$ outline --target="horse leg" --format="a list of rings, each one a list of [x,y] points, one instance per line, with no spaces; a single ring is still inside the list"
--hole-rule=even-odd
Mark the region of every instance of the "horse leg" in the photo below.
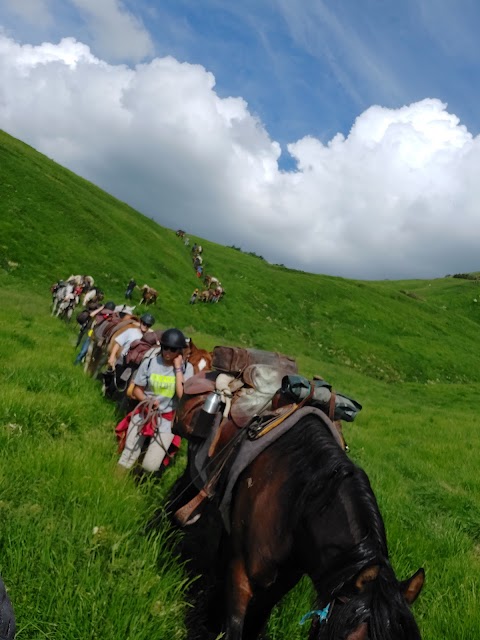
[[[244,625],[244,637],[248,639],[258,638],[265,627],[274,606],[297,584],[301,577],[301,572],[299,572],[297,566],[292,566],[287,570],[283,571],[277,578],[272,586],[263,590],[259,590],[255,592],[255,597],[249,605]]]
[[[85,358],[84,371],[88,376],[92,377],[93,373],[94,359],[94,352],[95,346],[92,339],[88,345],[88,349]]]
[[[253,595],[253,591],[247,573],[243,558],[235,558],[231,563],[229,575],[229,583],[227,589],[227,619],[225,640],[242,640],[244,623],[248,607]]]

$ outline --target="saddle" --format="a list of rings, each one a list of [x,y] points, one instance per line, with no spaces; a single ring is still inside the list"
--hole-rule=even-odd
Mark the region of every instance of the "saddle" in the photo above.
[[[272,400],[281,385],[282,378],[289,373],[298,371],[294,360],[280,354],[250,349],[241,349],[233,347],[216,347],[213,351],[213,366],[218,370],[202,372],[185,381],[184,390],[172,429],[173,433],[194,442],[206,450],[206,461],[209,471],[204,484],[196,498],[176,512],[175,517],[183,526],[193,522],[199,514],[195,513],[206,499],[215,496],[220,478],[225,475],[236,454],[237,446],[247,434],[246,426],[257,416],[273,410]],[[215,404],[216,399],[217,410],[211,412],[205,408]],[[282,408],[277,413],[286,411]]]
[[[362,407],[355,401],[333,392],[330,385],[318,376],[312,382],[298,375],[295,361],[282,354],[230,347],[216,347],[213,352],[213,366],[220,369],[233,369],[227,373],[221,370],[202,372],[186,381],[172,431],[196,444],[197,450],[204,451],[200,457],[202,465],[209,468],[199,493],[192,501],[177,511],[175,517],[182,526],[194,523],[201,515],[200,509],[205,500],[213,498],[217,492],[220,478],[226,476],[233,463],[240,444],[246,440],[258,440],[290,419],[294,413],[306,405],[319,412],[341,447],[346,448],[341,432],[339,419],[352,420]],[[217,407],[216,411],[210,411],[210,407]]]
[[[117,313],[113,313],[95,327],[94,333],[97,344],[100,347],[108,343],[114,333],[120,329],[129,326],[135,318],[124,319]]]

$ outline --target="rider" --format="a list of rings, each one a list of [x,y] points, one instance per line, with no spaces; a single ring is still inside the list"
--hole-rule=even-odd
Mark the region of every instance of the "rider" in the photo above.
[[[130,347],[131,343],[135,340],[141,339],[146,332],[152,327],[155,322],[155,318],[149,313],[145,313],[140,318],[140,324],[139,328],[135,327],[128,328],[116,337],[114,344],[108,359],[108,367],[117,369],[117,374],[121,375],[123,373],[124,363],[124,359]],[[121,373],[119,370],[121,368]]]
[[[142,464],[146,471],[153,472],[158,470],[173,440],[172,423],[177,402],[183,395],[183,388],[184,382],[194,375],[192,364],[184,362],[182,353],[187,347],[187,341],[183,333],[179,329],[171,328],[163,333],[160,340],[161,349],[159,354],[143,360],[134,378],[135,387],[132,394],[134,398],[140,402],[152,399],[152,409],[156,411],[157,420],[146,452]],[[139,457],[147,436],[143,433],[142,414],[138,413],[133,415],[128,428],[125,446],[118,463],[123,469],[130,469],[135,463]]]

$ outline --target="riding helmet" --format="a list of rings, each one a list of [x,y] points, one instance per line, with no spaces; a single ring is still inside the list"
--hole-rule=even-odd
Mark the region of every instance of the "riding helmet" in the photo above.
[[[140,317],[140,321],[147,326],[150,327],[155,323],[155,318],[149,313],[145,313]]]
[[[186,348],[187,344],[186,339],[184,335],[180,330],[175,328],[172,328],[165,331],[162,335],[160,341],[161,346],[169,347],[175,349],[182,349]]]
[[[107,301],[109,302],[105,303],[104,308],[105,309],[109,310],[114,311],[116,306],[114,302],[112,301]]]

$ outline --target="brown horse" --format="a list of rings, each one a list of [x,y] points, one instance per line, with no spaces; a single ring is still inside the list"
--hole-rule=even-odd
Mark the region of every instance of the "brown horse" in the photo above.
[[[213,357],[211,352],[198,348],[190,339],[189,345],[184,352],[184,359],[193,365],[195,375],[203,370],[207,371],[211,370]]]
[[[145,284],[142,288],[141,286],[142,297],[139,304],[144,304],[147,306],[152,304],[156,304],[158,296],[158,291],[151,287]]]
[[[85,361],[84,370],[87,375],[94,377],[98,374],[107,361],[114,344],[115,338],[123,332],[130,328],[139,328],[139,317],[127,315],[123,319],[117,314],[112,314],[110,318],[96,324],[93,332]]]
[[[365,473],[348,458],[319,417],[307,415],[258,455],[240,475],[234,487],[228,532],[222,524],[214,501],[209,502],[207,511],[198,522],[187,527],[181,543],[194,568],[204,573],[202,592],[210,594],[210,600],[202,610],[210,613],[206,624],[217,633],[223,628],[226,640],[256,640],[260,635],[274,606],[305,574],[311,578],[317,594],[317,601],[305,618],[312,618],[309,640],[420,640],[420,633],[409,607],[417,597],[423,585],[424,573],[421,568],[407,581],[399,582],[390,564],[383,521],[372,489]],[[173,512],[197,492],[191,489],[191,479],[188,470],[175,486],[170,499],[169,509]],[[194,623],[196,627],[195,639],[201,626],[197,618]]]

